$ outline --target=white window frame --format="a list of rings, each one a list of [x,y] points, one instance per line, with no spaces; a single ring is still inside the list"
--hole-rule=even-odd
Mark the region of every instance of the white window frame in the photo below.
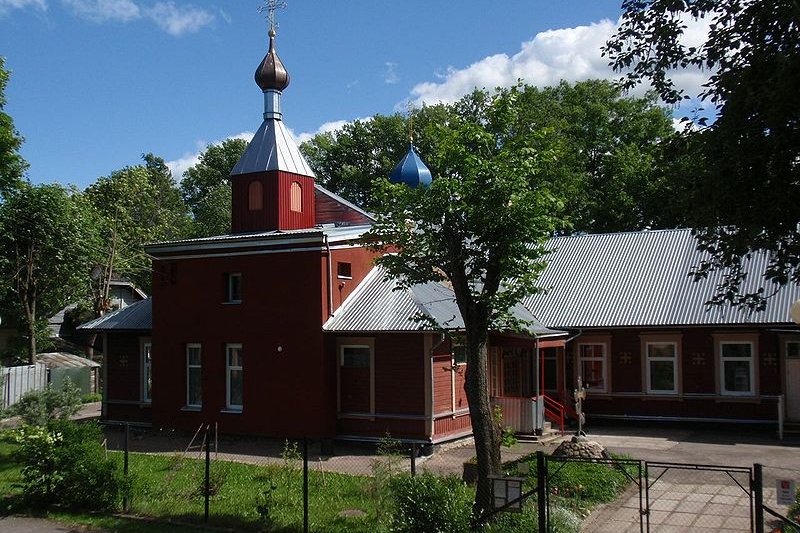
[[[719,340],[718,345],[719,377],[719,387],[720,395],[729,396],[756,396],[755,355],[756,344],[752,341],[748,340],[734,340]],[[747,361],[749,364],[749,391],[730,391],[725,388],[725,363],[728,361]],[[723,352],[724,345],[743,345],[741,344],[750,346],[750,358],[724,357]]]
[[[645,344],[644,358],[645,364],[646,380],[647,394],[663,394],[668,395],[673,394],[678,394],[679,390],[679,374],[678,370],[679,364],[679,354],[678,343],[673,341],[647,341]],[[673,363],[673,389],[669,390],[653,389],[651,375],[651,361],[669,361]],[[673,355],[670,357],[656,356],[650,356],[650,347],[655,345],[664,346],[673,346]]]
[[[147,403],[152,403],[152,344],[151,340],[141,341],[141,394],[142,402]]]
[[[227,273],[227,296],[226,303],[237,304],[242,302],[242,274],[239,272],[232,273]],[[239,297],[235,299],[233,290],[234,284],[233,279],[238,279],[238,283]]]
[[[600,340],[594,341],[586,340],[577,344],[577,375],[581,378],[589,393],[607,393],[609,390],[609,366],[608,362],[609,344]],[[582,376],[583,370],[583,361],[602,361],[602,375],[603,387],[602,389],[595,386],[589,387],[586,385],[585,376]],[[582,346],[602,346],[603,356],[582,357]]]
[[[242,396],[244,391],[243,353],[242,348],[242,344],[236,343],[226,344],[225,354],[226,362],[226,409],[233,411],[243,411],[243,398],[242,400],[242,404],[231,404],[231,371],[237,370],[241,371],[242,377]],[[239,350],[242,364],[235,366],[230,364],[231,350]]]
[[[186,347],[186,406],[192,408],[202,408],[202,347],[200,343],[189,343]],[[190,395],[191,394],[190,377],[192,369],[198,369],[200,373],[201,388],[200,399],[199,403],[192,403]],[[190,357],[191,350],[196,349],[199,357],[200,362],[196,364],[192,364]]]

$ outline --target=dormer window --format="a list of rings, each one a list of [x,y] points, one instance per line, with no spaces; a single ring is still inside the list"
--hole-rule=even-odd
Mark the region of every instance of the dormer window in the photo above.
[[[228,273],[226,276],[226,281],[227,295],[226,303],[241,303],[242,299],[242,273]]]
[[[248,205],[250,211],[255,211],[263,209],[263,187],[260,181],[253,181],[249,184],[248,191]]]
[[[290,208],[292,212],[296,212],[300,213],[303,211],[302,206],[302,187],[299,182],[295,181],[291,183],[290,190]]]

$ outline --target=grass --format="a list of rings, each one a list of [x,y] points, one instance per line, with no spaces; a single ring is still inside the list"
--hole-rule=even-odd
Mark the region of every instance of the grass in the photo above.
[[[108,516],[64,511],[50,512],[46,516],[70,525],[127,533],[153,533],[167,529],[172,533],[195,531],[203,523],[204,509],[203,489],[205,461],[174,455],[129,454],[131,489],[128,516]],[[296,460],[285,460],[281,465],[254,465],[222,461],[212,461],[211,480],[210,523],[212,527],[239,530],[257,530],[269,523],[269,531],[284,533],[302,531],[303,521],[302,472]],[[361,476],[315,471],[309,471],[309,517],[311,530],[354,533],[382,531],[389,521],[391,509],[386,468],[379,465],[373,469],[374,476]],[[586,516],[593,506],[614,500],[630,482],[621,469],[594,463],[549,461],[551,502],[579,516]],[[13,511],[20,500],[19,482],[21,469],[12,456],[16,445],[0,440],[0,515]],[[507,474],[518,475],[521,463],[528,463],[526,491],[536,487],[536,456],[530,456],[508,465]],[[535,523],[535,511],[502,517],[501,530],[523,530],[526,523]],[[119,451],[108,453],[122,468],[123,456]],[[529,499],[527,507],[535,507],[535,502]]]

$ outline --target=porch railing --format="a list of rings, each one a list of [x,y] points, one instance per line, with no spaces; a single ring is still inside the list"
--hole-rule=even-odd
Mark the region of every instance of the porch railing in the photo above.
[[[556,424],[563,436],[565,429],[566,408],[563,404],[544,393],[542,396],[544,408],[544,416],[552,422]]]

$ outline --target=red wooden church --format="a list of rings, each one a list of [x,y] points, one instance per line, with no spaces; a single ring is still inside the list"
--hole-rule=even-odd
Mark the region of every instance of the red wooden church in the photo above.
[[[102,333],[105,357],[103,419],[144,422],[159,427],[195,429],[202,423],[218,423],[222,432],[282,437],[377,438],[387,435],[422,443],[436,443],[472,433],[463,385],[466,368],[457,339],[463,324],[450,288],[432,283],[399,290],[372,261],[375,256],[358,243],[373,221],[368,213],[314,184],[314,176],[284,124],[279,100],[290,79],[276,53],[271,30],[269,51],[255,74],[265,100],[264,120],[232,174],[232,232],[227,235],[150,245],[147,250],[153,258],[153,297],[81,326]],[[586,409],[591,416],[747,421],[771,421],[783,416],[800,420],[800,330],[788,318],[788,303],[800,297],[797,287],[784,288],[760,316],[710,310],[704,304],[714,287],[714,279],[693,285],[686,274],[699,258],[689,231],[653,232],[556,238],[543,285],[552,289],[516,306],[512,312],[531,325],[525,334],[494,333],[490,338],[488,371],[491,397],[502,408],[505,422],[521,432],[537,433],[547,417],[559,424],[578,375],[590,385]],[[389,178],[416,187],[430,183],[430,173],[412,147]],[[441,327],[429,330],[413,319],[422,312]]]

